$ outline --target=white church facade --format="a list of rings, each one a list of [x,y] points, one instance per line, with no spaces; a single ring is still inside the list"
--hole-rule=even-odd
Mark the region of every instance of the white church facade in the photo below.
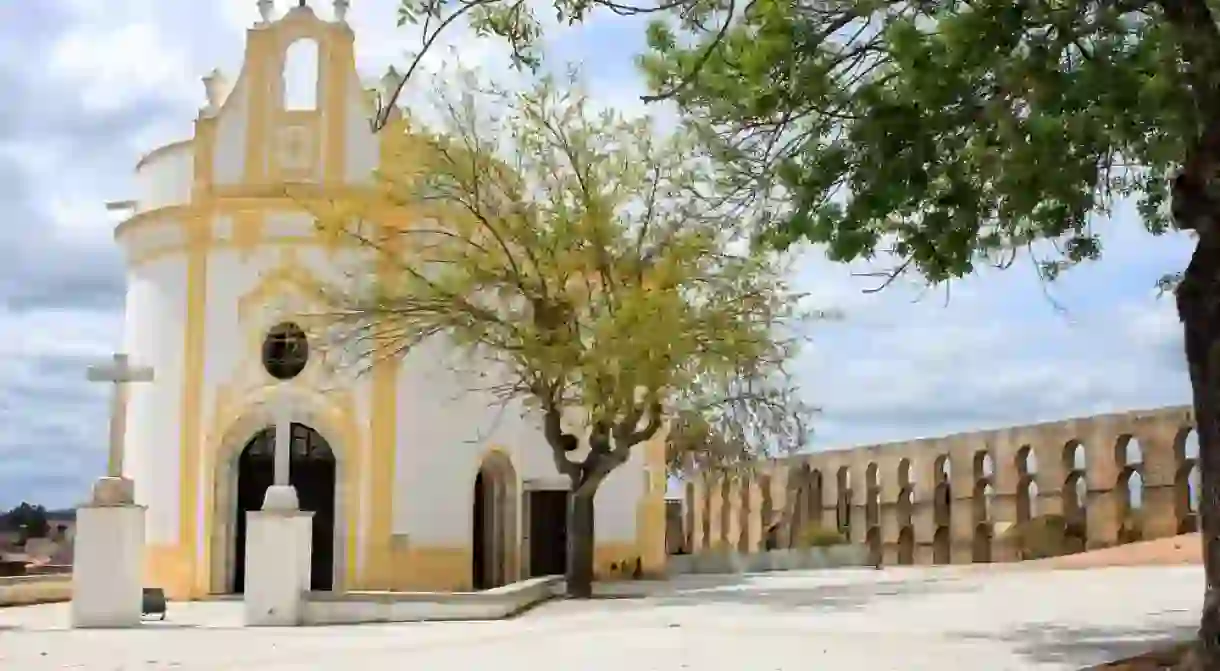
[[[155,368],[155,381],[131,386],[125,428],[124,474],[135,482],[135,500],[146,507],[146,585],[163,587],[172,598],[194,598],[243,590],[245,513],[262,505],[262,492],[271,482],[273,409],[286,408],[292,423],[291,478],[303,508],[315,513],[310,585],[316,590],[471,590],[562,571],[566,478],[559,476],[535,418],[501,410],[488,395],[471,390],[432,354],[412,353],[357,377],[336,375],[320,362],[295,316],[310,308],[310,288],[336,278],[355,251],[318,231],[299,196],[317,200],[355,198],[371,192],[387,141],[401,126],[372,132],[370,93],[355,71],[353,30],[344,22],[346,2],[338,1],[333,17],[321,18],[303,2],[276,18],[263,1],[264,20],[248,31],[244,64],[230,87],[215,73],[207,79],[208,103],[195,120],[193,138],[153,150],[139,161],[130,217],[115,230],[128,267],[123,349],[135,363]],[[595,570],[603,577],[660,572],[664,565],[664,446],[659,438],[644,445],[604,483],[597,499]],[[284,68],[300,52],[317,67],[312,107],[286,105]]]

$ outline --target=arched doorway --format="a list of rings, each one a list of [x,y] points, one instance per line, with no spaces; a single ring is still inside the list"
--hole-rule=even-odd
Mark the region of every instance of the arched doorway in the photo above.
[[[487,456],[475,477],[472,505],[472,585],[475,590],[489,589],[516,581],[516,563],[518,539],[517,526],[517,504],[518,496],[515,470],[507,456],[497,452]]]
[[[992,561],[992,531],[990,523],[984,521],[976,524],[974,535],[972,553],[972,560],[977,563],[988,563]]]
[[[914,533],[912,528],[908,526],[902,528],[899,533],[898,542],[898,564],[903,565],[909,565],[914,564],[915,554]]]
[[[331,591],[334,583],[336,461],[330,446],[317,431],[305,425],[292,423],[290,433],[290,482],[296,489],[301,510],[312,512],[311,589],[317,591]],[[258,432],[246,445],[238,458],[236,510],[233,575],[233,592],[244,592],[244,580],[247,513],[261,509],[265,492],[274,481],[274,428],[268,427]]]
[[[883,547],[880,527],[876,526],[871,526],[866,533],[866,541],[870,565],[877,566],[881,565],[883,558]]]
[[[951,541],[948,527],[941,526],[935,529],[933,540],[933,564],[949,564],[951,561]]]

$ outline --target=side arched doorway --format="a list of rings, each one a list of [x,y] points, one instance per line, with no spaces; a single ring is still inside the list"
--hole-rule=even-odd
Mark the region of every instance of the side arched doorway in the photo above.
[[[293,423],[291,427],[290,483],[296,488],[300,509],[314,513],[312,521],[311,590],[330,591],[334,585],[335,547],[336,459],[328,443],[317,431],[305,425]],[[261,509],[265,492],[274,481],[274,428],[268,427],[259,432],[247,443],[238,460],[233,576],[233,592],[244,592],[244,580],[247,512]]]
[[[519,540],[517,528],[517,509],[519,497],[515,471],[508,457],[502,453],[496,452],[487,456],[475,477],[472,505],[472,588],[478,591],[504,585],[517,580],[517,563]]]

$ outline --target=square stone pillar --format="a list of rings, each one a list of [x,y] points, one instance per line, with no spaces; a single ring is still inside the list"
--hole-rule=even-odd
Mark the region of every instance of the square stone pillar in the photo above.
[[[142,612],[142,579],[144,571],[145,506],[126,504],[90,504],[78,508],[72,579],[71,621],[74,628],[105,627],[134,627],[140,624]]]
[[[302,623],[305,601],[310,587],[312,512],[292,510],[263,510],[248,512],[244,598],[246,626],[294,626]]]

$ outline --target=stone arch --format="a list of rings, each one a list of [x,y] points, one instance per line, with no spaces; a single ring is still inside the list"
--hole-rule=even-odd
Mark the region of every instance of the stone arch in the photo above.
[[[915,546],[913,529],[909,526],[905,526],[900,529],[898,537],[898,544],[897,563],[901,565],[909,565],[914,564]]]
[[[948,564],[951,560],[951,549],[950,532],[948,527],[941,526],[936,528],[933,538],[933,564]]]
[[[686,482],[684,486],[684,504],[683,544],[682,549],[684,553],[689,553],[694,552],[696,537],[695,514],[697,503],[695,483],[690,482]]]
[[[714,494],[712,477],[704,473],[703,478],[702,498],[699,502],[703,509],[700,540],[697,549],[704,551],[711,549],[713,544],[711,521],[713,510],[713,502]]]
[[[994,497],[994,466],[992,458],[988,450],[984,449],[975,452],[972,461],[972,471],[974,482],[972,493],[973,520],[976,525],[985,523],[990,524],[992,520],[992,505]]]
[[[974,455],[972,464],[973,476],[976,481],[981,480],[990,480],[994,478],[994,465],[992,457],[989,451],[985,449],[977,451]]]
[[[1062,453],[1062,468],[1066,474],[1062,487],[1061,493],[1065,523],[1083,538],[1088,539],[1087,528],[1088,488],[1087,477],[1087,450],[1079,439],[1074,438],[1065,443]]]
[[[1198,517],[1198,498],[1200,493],[1198,463],[1198,442],[1197,431],[1192,427],[1183,427],[1178,431],[1174,441],[1175,468],[1174,483],[1174,511],[1178,533],[1190,533],[1199,530]]]
[[[992,561],[992,525],[986,521],[975,524],[973,540],[972,557],[973,562],[980,563],[988,563]]]
[[[1114,448],[1114,460],[1120,469],[1114,492],[1118,506],[1118,543],[1127,543],[1143,540],[1143,521],[1140,514],[1144,498],[1143,477],[1143,460],[1142,449],[1138,439],[1128,433],[1119,437]]]
[[[934,497],[933,506],[934,539],[933,544],[934,563],[941,564],[951,563],[951,550],[952,502],[953,496],[951,486],[952,479],[950,458],[946,453],[936,457],[933,464]]]
[[[852,491],[851,472],[849,466],[841,466],[838,470],[836,476],[837,487],[836,496],[836,505],[837,527],[842,534],[849,539],[852,537],[851,532],[852,523],[851,516]]]
[[[866,469],[866,498],[865,521],[866,527],[871,528],[880,524],[880,515],[882,499],[882,485],[881,485],[878,465],[874,462],[870,462]]]
[[[481,461],[472,482],[472,537],[471,586],[477,590],[498,587],[515,581],[518,574],[518,554],[520,534],[518,528],[520,492],[519,478],[510,456],[502,450],[492,449],[487,452]]]
[[[992,484],[985,480],[980,480],[975,483],[972,495],[972,504],[973,520],[975,524],[990,523],[994,521],[993,516],[994,488]]]
[[[359,472],[357,462],[349,456],[352,450],[358,449],[360,434],[344,414],[333,405],[325,402],[321,394],[298,388],[277,386],[263,390],[241,405],[245,410],[229,422],[221,432],[210,455],[206,455],[202,468],[210,477],[211,502],[205,522],[208,539],[208,591],[214,594],[231,593],[235,587],[237,550],[238,480],[242,453],[257,435],[275,424],[274,403],[287,406],[291,423],[308,427],[318,434],[332,453],[335,463],[334,520],[332,546],[332,588],[338,590],[347,584],[355,549],[353,526],[357,513]]]
[[[912,523],[914,503],[914,483],[911,478],[912,468],[910,459],[904,457],[899,463],[897,474],[897,480],[899,487],[897,503],[897,513],[898,523],[901,528],[909,527]]]
[[[808,494],[806,498],[805,522],[819,527],[822,523],[823,474],[821,470],[814,468],[807,472]]]
[[[309,37],[303,37],[293,41],[284,51],[284,66],[282,74],[282,108],[291,111],[309,111],[318,109],[320,76],[320,49],[317,40]]]
[[[789,470],[789,478],[786,489],[791,508],[791,513],[789,523],[789,546],[794,547],[803,531],[810,521],[807,517],[807,512],[809,505],[808,499],[811,494],[809,490],[811,470],[808,463],[801,463],[799,468]]]
[[[739,497],[737,550],[741,553],[749,553],[751,549],[750,528],[750,518],[752,513],[750,492],[752,479],[748,473],[743,472],[738,480],[739,486],[738,491]]]
[[[760,526],[762,537],[761,541],[762,549],[767,550],[772,550],[779,548],[778,527],[778,521],[775,517],[771,488],[772,484],[771,474],[763,473],[758,476],[758,485],[760,492]]]
[[[313,513],[311,521],[311,552],[309,557],[310,575],[309,584],[312,591],[331,591],[335,585],[334,562],[336,475],[335,455],[326,441],[314,428],[293,421],[288,428],[290,457],[289,482],[294,487],[300,509]],[[262,509],[267,491],[274,483],[275,446],[278,441],[277,427],[265,427],[253,435],[238,456],[236,511],[233,521],[235,531],[233,557],[233,592],[244,592],[247,542],[247,514]]]
[[[1017,523],[1025,522],[1037,516],[1037,500],[1038,496],[1036,482],[1037,468],[1036,459],[1031,446],[1027,444],[1018,449],[1014,457],[1014,464],[1018,477],[1016,496],[1017,500],[1016,511]]]
[[[934,523],[937,527],[950,525],[951,515],[951,504],[952,500],[950,462],[948,455],[939,455],[935,460],[933,465],[934,493]]]
[[[727,473],[722,475],[721,479],[720,494],[720,527],[719,544],[725,549],[731,548],[730,535],[730,529],[732,518],[732,504],[731,480]]]
[[[882,561],[883,548],[881,530],[879,526],[874,525],[869,527],[866,533],[866,543],[869,555],[869,564],[876,566],[880,566]]]

